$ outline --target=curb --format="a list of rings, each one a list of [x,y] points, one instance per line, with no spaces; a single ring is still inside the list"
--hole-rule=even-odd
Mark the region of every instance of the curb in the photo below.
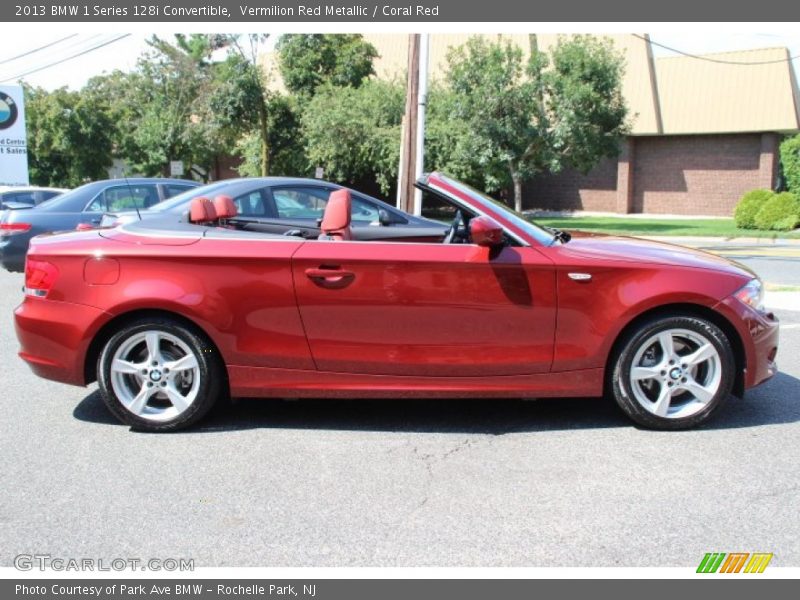
[[[706,245],[735,243],[736,244],[761,245],[784,246],[800,246],[800,239],[768,238],[740,237],[731,238],[727,237],[704,237],[682,236],[633,236],[645,239],[676,244],[701,244]]]

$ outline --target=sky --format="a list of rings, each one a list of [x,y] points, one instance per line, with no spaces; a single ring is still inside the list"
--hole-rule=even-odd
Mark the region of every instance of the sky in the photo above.
[[[152,33],[103,32],[93,31],[72,32],[49,28],[34,35],[31,30],[5,31],[0,56],[0,85],[13,84],[21,77],[28,83],[51,90],[64,86],[77,90],[92,76],[118,69],[125,71],[133,69],[139,56],[147,49],[146,40]],[[746,32],[726,32],[712,33],[691,27],[679,33],[674,27],[662,30],[657,29],[650,31],[651,40],[693,54],[779,46],[789,47],[791,56],[800,55],[800,31],[780,28],[770,33]],[[674,53],[654,45],[655,56],[668,56]],[[800,57],[793,62],[797,74],[800,70]],[[63,60],[59,65],[47,66]],[[84,52],[83,56],[74,56]]]

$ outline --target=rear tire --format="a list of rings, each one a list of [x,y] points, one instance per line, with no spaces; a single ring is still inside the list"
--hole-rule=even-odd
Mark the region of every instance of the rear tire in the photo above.
[[[709,320],[695,316],[674,314],[655,317],[640,324],[623,339],[611,369],[609,386],[618,405],[635,423],[648,428],[663,430],[680,430],[695,427],[708,420],[722,408],[731,394],[735,380],[735,362],[730,342],[723,331]]]
[[[227,382],[222,361],[215,347],[201,334],[175,320],[164,317],[149,317],[127,324],[106,343],[97,363],[97,378],[105,404],[119,420],[138,430],[153,432],[173,431],[191,426],[203,418],[219,399],[227,393]]]

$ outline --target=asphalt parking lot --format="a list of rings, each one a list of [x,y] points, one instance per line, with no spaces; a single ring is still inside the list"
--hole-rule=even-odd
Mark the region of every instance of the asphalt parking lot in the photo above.
[[[11,566],[15,555],[41,553],[70,558],[159,557],[193,558],[196,566],[695,566],[706,552],[774,552],[773,566],[800,566],[800,485],[800,312],[782,310],[781,373],[742,400],[732,399],[724,414],[700,430],[667,434],[636,429],[610,401],[591,399],[524,401],[246,401],[218,414],[190,432],[168,435],[139,434],[117,423],[105,409],[94,386],[83,389],[40,380],[18,359],[11,312],[21,298],[22,276],[0,271],[0,362],[3,366],[0,433],[2,480],[0,499],[0,565]]]

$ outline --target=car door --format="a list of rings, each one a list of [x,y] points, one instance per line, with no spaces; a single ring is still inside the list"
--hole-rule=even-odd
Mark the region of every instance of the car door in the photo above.
[[[473,244],[446,244],[373,242],[307,241],[293,256],[292,263],[297,299],[313,358],[318,370],[367,374],[447,376],[494,376],[548,372],[552,361],[556,310],[555,273],[552,262],[532,247],[508,247],[496,252]]]

